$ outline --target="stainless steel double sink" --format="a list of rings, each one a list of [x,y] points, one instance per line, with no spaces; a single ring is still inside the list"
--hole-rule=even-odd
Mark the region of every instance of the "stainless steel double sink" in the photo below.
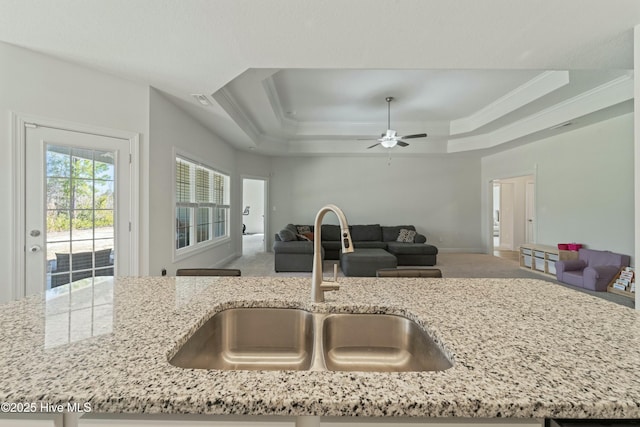
[[[306,370],[399,372],[404,371],[431,371],[447,369],[453,365],[442,350],[418,324],[404,317],[386,314],[338,313],[312,313],[301,309],[279,308],[232,308],[215,314],[193,334],[170,360],[172,365],[184,368],[231,370]]]

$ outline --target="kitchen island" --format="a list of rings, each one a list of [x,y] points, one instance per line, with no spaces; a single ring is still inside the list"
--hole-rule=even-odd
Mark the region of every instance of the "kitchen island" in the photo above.
[[[278,277],[146,277],[113,279],[103,278],[63,287],[1,306],[0,402],[29,405],[82,410],[85,404],[92,416],[166,414],[230,415],[288,420],[306,416],[337,417],[362,420],[384,417],[407,421],[442,418],[531,420],[538,423],[545,418],[640,418],[640,312],[548,282],[531,279],[481,279],[343,278],[338,292],[326,293],[326,303],[310,303],[310,278]],[[217,312],[234,307],[292,307],[314,312],[390,313],[407,317],[422,326],[441,347],[454,365],[443,371],[409,372],[253,371],[182,369],[167,361],[198,327]],[[65,416],[66,425],[74,422],[74,414]]]

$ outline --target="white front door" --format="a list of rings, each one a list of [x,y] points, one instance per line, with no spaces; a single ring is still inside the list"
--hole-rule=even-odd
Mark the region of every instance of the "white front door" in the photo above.
[[[99,276],[129,275],[130,267],[129,258],[130,238],[130,186],[131,178],[130,140],[38,126],[26,128],[25,151],[26,158],[25,237],[25,296],[42,291]]]

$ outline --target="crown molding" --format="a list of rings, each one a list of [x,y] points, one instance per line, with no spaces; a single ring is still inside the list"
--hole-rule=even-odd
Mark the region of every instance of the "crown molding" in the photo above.
[[[281,128],[285,134],[295,134],[299,125],[298,121],[286,116],[279,97],[272,75],[266,78],[262,81],[262,85],[275,117],[279,123]]]
[[[262,134],[260,130],[239,105],[231,93],[226,88],[222,88],[211,95],[227,113],[232,119],[249,137],[255,144],[259,144]]]
[[[537,76],[469,116],[451,121],[450,130],[450,135],[457,135],[474,131],[485,125],[494,121],[568,84],[570,80],[568,71],[545,71]]]
[[[535,114],[489,133],[475,136],[448,140],[448,153],[491,148],[540,131],[546,130],[590,113],[615,105],[633,98],[634,83],[631,75],[625,75],[543,110]]]

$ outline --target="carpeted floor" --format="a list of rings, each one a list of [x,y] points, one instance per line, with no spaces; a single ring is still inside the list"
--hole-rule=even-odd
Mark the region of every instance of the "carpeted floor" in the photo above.
[[[470,253],[439,253],[436,267],[442,271],[443,277],[458,278],[528,278],[545,280],[571,289],[615,302],[628,307],[635,307],[634,300],[623,296],[605,292],[593,292],[565,285],[557,281],[554,277],[525,270],[519,267],[518,262],[512,257],[502,258],[486,254]],[[243,276],[287,276],[310,277],[310,273],[275,273],[274,268],[274,252],[264,252],[264,234],[243,235],[243,256],[232,261],[222,267],[229,268],[237,268],[241,270]],[[326,277],[333,273],[334,264],[338,264],[338,276],[343,277],[337,261],[324,261],[323,270]]]

